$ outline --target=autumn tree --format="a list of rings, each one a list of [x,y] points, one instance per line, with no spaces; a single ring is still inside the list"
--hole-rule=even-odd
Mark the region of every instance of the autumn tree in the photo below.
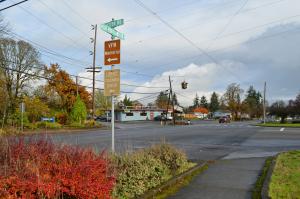
[[[4,88],[6,94],[7,100],[7,115],[13,115],[15,112],[20,102],[21,95],[24,91],[26,86],[28,86],[30,82],[37,79],[40,73],[40,69],[41,65],[39,52],[30,44],[26,42],[21,40],[17,41],[12,39],[2,38],[0,41],[0,56],[1,78],[3,83],[1,87]],[[6,122],[7,117],[5,117]]]
[[[168,94],[164,92],[160,92],[155,102],[156,106],[163,109],[166,109],[168,105],[169,99]]]
[[[213,92],[210,99],[209,110],[213,113],[215,113],[218,109],[219,111],[220,106],[219,99],[218,100],[218,95],[214,92]]]
[[[35,122],[40,120],[41,117],[45,117],[45,116],[49,115],[50,110],[46,104],[42,102],[39,98],[35,97],[30,97],[26,96],[24,99],[26,109],[25,107],[25,109],[27,116],[30,122],[36,123]]]
[[[61,100],[61,108],[65,110],[69,113],[70,113],[73,106],[76,100],[77,92],[77,87],[76,83],[72,80],[69,74],[65,71],[61,69],[60,69],[58,64],[53,64],[48,68],[47,66],[45,69],[45,76],[47,77],[48,83],[48,89],[52,89],[60,96]],[[91,98],[90,94],[85,88],[85,87],[78,85],[78,94],[79,94],[82,101],[89,107],[90,107],[91,102],[90,104]]]
[[[36,87],[33,92],[33,97],[35,97],[37,98],[44,103],[52,110],[57,110],[57,111],[61,109],[61,101],[60,97],[55,90],[51,89],[48,88],[48,85],[40,85]]]
[[[223,97],[224,102],[227,107],[227,108],[231,113],[234,119],[237,119],[241,110],[241,95],[243,92],[243,91],[238,84],[234,83],[233,83],[228,86],[226,91]]]

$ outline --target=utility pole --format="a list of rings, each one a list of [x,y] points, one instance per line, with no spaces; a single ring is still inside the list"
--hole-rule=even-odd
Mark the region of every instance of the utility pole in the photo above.
[[[94,38],[94,42],[93,40],[94,44],[93,57],[93,84],[92,99],[92,109],[93,107],[92,114],[94,120],[95,112],[95,74],[96,70],[95,72],[96,66],[95,67],[96,55],[96,49],[97,33],[97,24],[95,25],[94,26],[95,33]]]
[[[95,74],[100,72],[101,67],[96,67],[96,55],[97,33],[97,23],[96,25],[92,25],[92,30],[94,30],[94,38],[90,38],[92,43],[94,44],[93,51],[89,53],[92,55],[93,55],[93,66],[85,69],[88,69],[87,72],[92,72],[93,74],[93,78],[92,95],[92,117],[94,120],[95,114]]]
[[[168,115],[170,100],[171,91],[171,87],[170,85],[169,91],[168,100],[166,112],[165,119],[165,126],[167,123]],[[170,80],[170,75],[169,78]]]
[[[172,120],[173,118],[173,125],[175,125],[175,116],[174,101],[173,96],[172,85],[170,75],[169,77],[170,91],[169,100],[171,96],[172,102],[173,116]]]
[[[265,125],[266,122],[266,82],[264,83],[264,87],[263,102],[263,121]]]

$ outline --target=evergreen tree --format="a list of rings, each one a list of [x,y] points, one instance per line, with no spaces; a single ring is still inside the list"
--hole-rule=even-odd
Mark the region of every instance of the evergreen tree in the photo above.
[[[217,111],[217,109],[218,111],[220,107],[219,98],[218,100],[218,96],[214,91],[211,96],[209,107],[209,110],[213,113]]]
[[[174,93],[172,97],[172,99],[174,103],[174,105],[179,105],[176,93]]]
[[[196,108],[200,106],[200,101],[198,96],[196,92],[196,95],[194,99],[193,104],[194,108]]]
[[[204,108],[208,109],[208,102],[205,96],[202,96],[200,100],[200,106]]]
[[[247,111],[251,118],[256,117],[260,117],[262,114],[263,109],[261,108],[263,107],[262,100],[262,94],[261,96],[260,92],[256,91],[253,86],[250,86],[248,90],[246,95],[246,99],[244,100],[244,104],[246,105],[248,110]]]
[[[81,124],[84,122],[87,116],[87,112],[85,103],[81,100],[80,96],[78,95],[75,102],[73,107],[72,108],[71,113],[70,115],[73,122],[77,122]]]
[[[123,101],[124,106],[132,106],[133,104],[133,102],[131,101],[129,97],[128,98],[126,94]]]

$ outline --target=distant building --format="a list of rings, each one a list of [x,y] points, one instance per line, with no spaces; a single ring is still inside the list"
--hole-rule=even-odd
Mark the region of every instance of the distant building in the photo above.
[[[199,108],[194,109],[194,114],[197,118],[202,119],[204,119],[208,117],[208,113],[209,113],[208,109],[201,107],[197,107]]]
[[[231,112],[225,111],[220,111],[222,110],[218,111],[217,111],[213,113],[213,118],[218,118],[226,116],[230,116],[231,119],[232,117],[232,116]]]
[[[121,109],[115,111],[115,119],[118,121],[124,122],[125,121],[139,121],[154,120],[155,117],[163,114],[165,110],[155,107],[145,107],[139,104],[135,104],[135,106],[128,106]]]

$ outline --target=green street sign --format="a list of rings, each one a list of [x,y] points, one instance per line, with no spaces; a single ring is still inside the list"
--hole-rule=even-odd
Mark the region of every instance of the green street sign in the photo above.
[[[126,39],[125,38],[125,37],[124,33],[118,32],[118,31],[114,29],[116,27],[124,24],[124,20],[122,19],[118,20],[113,20],[107,23],[102,24],[100,27],[102,30],[106,32],[112,36],[112,40],[113,39],[116,37],[122,40]]]
[[[114,28],[120,26],[124,24],[124,19],[120,19],[118,20],[113,20],[107,23],[104,24],[108,26],[111,28]]]

